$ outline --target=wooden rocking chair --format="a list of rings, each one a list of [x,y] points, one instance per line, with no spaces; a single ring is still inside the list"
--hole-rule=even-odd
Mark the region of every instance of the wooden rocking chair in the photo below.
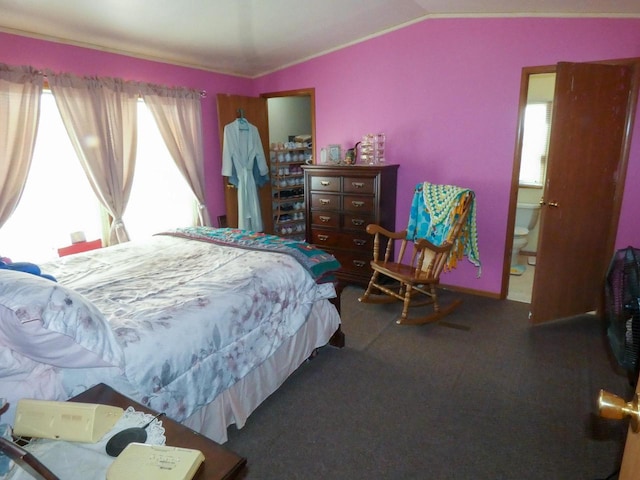
[[[468,231],[467,219],[474,206],[475,196],[471,190],[459,189],[459,193],[450,207],[451,213],[445,221],[450,223],[444,226],[445,238],[439,246],[424,238],[412,239],[412,233],[406,229],[400,232],[391,232],[375,224],[368,225],[366,231],[374,236],[373,259],[370,263],[373,273],[365,293],[358,299],[362,303],[391,303],[397,301],[403,301],[402,314],[396,323],[404,325],[414,325],[434,322],[453,311],[461,302],[460,298],[444,307],[439,304],[436,288],[440,280],[440,275],[447,265],[452,253],[459,258],[464,251],[461,235],[475,235]],[[433,311],[424,316],[409,318],[409,307],[423,306],[433,304]],[[392,256],[395,241],[400,241],[398,261],[394,262]],[[416,187],[415,195],[422,195],[422,183]],[[429,212],[425,212],[426,221],[431,222]],[[405,254],[409,257],[407,250],[411,250],[409,261],[405,262]],[[380,258],[381,248],[384,248],[384,258]],[[423,295],[415,300],[416,295]]]

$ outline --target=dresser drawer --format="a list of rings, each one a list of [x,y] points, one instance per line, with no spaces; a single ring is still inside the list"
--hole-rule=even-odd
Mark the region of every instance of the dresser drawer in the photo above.
[[[375,200],[374,197],[369,196],[349,195],[344,195],[343,200],[343,210],[346,212],[361,212],[367,214],[372,214],[374,211],[374,204]]]
[[[343,178],[343,192],[348,193],[358,193],[373,194],[375,190],[375,178],[348,177]]]
[[[334,255],[341,265],[341,271],[357,275],[366,278],[370,277],[371,273],[370,262],[372,259],[371,255],[367,253],[361,253],[335,250],[331,252]]]
[[[310,234],[311,242],[321,248],[326,247],[335,247],[339,244],[340,240],[340,234],[334,231],[329,230],[325,230],[312,228]]]
[[[331,176],[312,176],[310,180],[311,180],[311,190],[320,191],[341,192],[341,177]]]
[[[311,209],[332,210],[340,210],[341,206],[341,197],[339,194],[323,193],[311,192]]]
[[[350,250],[363,253],[366,253],[367,259],[372,260],[373,242],[374,237],[364,232],[360,233],[339,233],[337,242],[335,246],[346,250]]]
[[[344,216],[343,228],[350,230],[360,231],[364,232],[368,224],[375,223],[375,217],[371,215],[352,213],[345,213]]]
[[[311,222],[312,225],[316,225],[328,228],[339,228],[339,213],[327,211],[312,211]]]

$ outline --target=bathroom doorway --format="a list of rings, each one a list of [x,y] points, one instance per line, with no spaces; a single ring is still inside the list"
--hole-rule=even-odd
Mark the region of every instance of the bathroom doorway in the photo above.
[[[544,195],[545,181],[555,82],[555,71],[545,72],[529,73],[526,91],[526,101],[521,112],[522,122],[522,140],[520,147],[520,163],[517,200],[517,206],[523,205],[528,208],[516,209],[516,227],[527,228],[528,232],[521,240],[514,240],[514,244],[525,242],[524,246],[512,250],[507,299],[530,304],[535,271],[539,226],[539,211],[533,212],[534,221],[528,225],[526,218],[520,219],[520,212],[526,212],[538,205]]]
[[[501,298],[507,298],[509,282],[511,249],[514,232],[524,125],[524,115],[530,76],[537,73],[556,73],[553,103],[553,127],[550,135],[548,160],[540,218],[540,231],[529,315],[531,322],[535,324],[601,309],[601,285],[613,252],[624,190],[633,120],[635,116],[640,80],[640,58],[581,63],[562,62],[554,66],[523,68],[520,95],[520,106],[506,237]]]

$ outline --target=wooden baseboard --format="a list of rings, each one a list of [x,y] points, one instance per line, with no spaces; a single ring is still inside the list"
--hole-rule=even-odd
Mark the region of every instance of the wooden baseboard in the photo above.
[[[491,292],[479,290],[456,286],[443,284],[440,284],[439,288],[457,292],[462,293],[485,297],[487,298],[500,299],[500,293]]]

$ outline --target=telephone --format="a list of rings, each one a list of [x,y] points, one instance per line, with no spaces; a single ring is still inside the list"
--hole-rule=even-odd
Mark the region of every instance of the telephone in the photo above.
[[[28,399],[20,399],[17,405],[13,430],[14,435],[26,437],[32,437],[94,443],[103,437],[116,423],[123,416],[123,409],[118,407],[106,405],[73,402],[51,401]]]
[[[129,480],[133,478],[137,480],[192,480],[204,460],[204,456],[199,450],[167,446],[162,446],[139,443],[131,443],[124,449],[107,470],[106,480]]]

